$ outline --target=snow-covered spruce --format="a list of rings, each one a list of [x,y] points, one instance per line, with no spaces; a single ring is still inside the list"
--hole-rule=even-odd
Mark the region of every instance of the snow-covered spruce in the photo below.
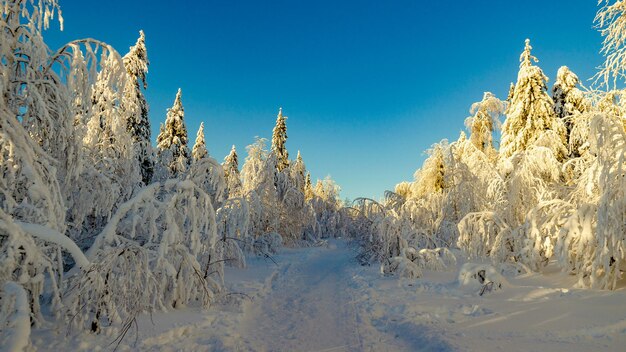
[[[157,154],[159,165],[158,177],[160,180],[178,177],[182,177],[188,169],[190,162],[190,152],[188,146],[188,140],[187,129],[184,120],[184,108],[182,104],[182,91],[179,89],[172,107],[168,109],[165,123],[160,125],[160,132],[157,138]]]

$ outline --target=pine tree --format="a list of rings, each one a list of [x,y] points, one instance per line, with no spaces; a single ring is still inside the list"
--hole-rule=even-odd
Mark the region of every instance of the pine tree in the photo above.
[[[557,73],[557,78],[552,89],[552,98],[554,102],[554,110],[557,117],[562,120],[566,127],[567,135],[567,142],[571,149],[574,156],[578,156],[576,147],[572,148],[570,141],[570,135],[574,126],[573,115],[583,113],[589,110],[590,105],[584,96],[581,90],[577,88],[579,81],[578,77],[565,66],[561,66]]]
[[[236,150],[235,145],[233,145],[230,152],[224,159],[223,167],[227,185],[229,198],[241,196],[241,181],[238,163],[238,156]]]
[[[212,204],[216,209],[219,208],[226,197],[227,186],[225,180],[223,167],[213,158],[209,154],[206,145],[204,131],[204,123],[201,122],[192,152],[192,162],[189,168],[188,177],[191,180],[208,194],[210,195]]]
[[[153,153],[151,143],[151,136],[150,123],[148,115],[148,105],[141,89],[146,89],[147,85],[146,76],[149,64],[145,42],[145,36],[143,31],[139,31],[140,35],[136,43],[123,58],[124,65],[130,78],[126,85],[124,93],[124,99],[122,103],[123,108],[128,111],[128,115],[127,128],[132,137],[133,147],[136,158],[139,164],[143,183],[146,185],[150,183],[154,172],[154,166]]]
[[[506,111],[507,118],[502,127],[502,140],[500,152],[501,157],[507,158],[518,152],[523,151],[533,145],[541,144],[550,148],[561,159],[566,153],[565,145],[566,131],[562,121],[556,118],[553,108],[553,101],[547,93],[546,83],[547,78],[539,67],[531,63],[539,61],[531,53],[530,39],[527,39],[524,50],[520,57],[520,68],[517,81],[514,87],[509,106]]]
[[[304,194],[305,190],[305,182],[306,167],[301,156],[300,151],[298,151],[296,161],[290,166],[290,170],[291,178],[293,181],[295,188]]]
[[[196,162],[207,157],[208,157],[208,153],[205,140],[204,131],[204,124],[205,123],[201,122],[192,151],[192,158],[194,162]]]
[[[314,194],[313,189],[310,172],[307,172],[306,174],[304,191],[305,197],[305,199],[309,200],[313,198]]]
[[[231,173],[239,173],[238,164],[238,156],[235,145],[232,145],[230,153],[224,158],[224,163],[223,163],[225,171],[225,175],[228,177]]]
[[[161,131],[157,139],[158,156],[162,165],[168,169],[171,177],[177,177],[186,171],[190,163],[189,158],[188,138],[184,118],[184,110],[181,99],[181,89],[179,89],[176,96],[175,101],[172,107],[168,109],[165,124],[161,127]]]
[[[283,117],[282,112],[282,108],[280,108],[277,117],[276,124],[273,130],[271,150],[276,156],[277,162],[277,169],[279,172],[288,167],[289,166],[288,153],[285,145],[287,138],[287,132],[286,123],[287,116]]]
[[[558,71],[556,80],[552,90],[552,98],[554,102],[554,110],[557,117],[563,119],[575,113],[583,113],[589,109],[589,105],[582,92],[577,86],[580,82],[578,77],[566,66],[561,66]]]

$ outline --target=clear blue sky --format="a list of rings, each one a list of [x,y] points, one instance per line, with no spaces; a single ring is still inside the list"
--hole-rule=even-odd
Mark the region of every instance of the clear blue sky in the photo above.
[[[432,144],[444,138],[456,140],[472,103],[481,99],[484,91],[491,91],[504,100],[511,81],[515,81],[524,40],[528,37],[551,86],[559,66],[568,65],[582,80],[591,77],[602,60],[598,53],[602,38],[592,27],[596,8],[596,0],[524,1],[482,0],[478,1],[272,1],[207,0],[203,1],[124,0],[94,1],[60,0],[65,20],[65,32],[59,32],[56,25],[44,35],[52,50],[73,39],[91,37],[110,43],[123,55],[136,40],[140,28],[145,31],[150,63],[147,96],[154,139],[178,88],[182,88],[188,130],[192,141],[201,121],[205,122],[207,145],[212,156],[221,161],[235,143],[242,163],[246,155],[245,146],[251,144],[255,136],[270,138],[278,108],[282,106],[288,118],[288,149],[293,159],[299,149],[314,179],[331,175],[342,188],[342,197],[377,197],[400,181],[409,180],[425,158],[424,151]]]

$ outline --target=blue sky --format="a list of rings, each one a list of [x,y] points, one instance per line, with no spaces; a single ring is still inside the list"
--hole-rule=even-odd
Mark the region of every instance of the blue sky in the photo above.
[[[592,26],[596,8],[596,0],[526,1],[295,1],[227,1],[141,1],[121,0],[97,1],[60,0],[66,28],[60,33],[56,26],[44,35],[52,50],[71,40],[88,37],[99,39],[112,45],[123,55],[136,40],[140,28],[145,31],[150,63],[147,94],[154,139],[178,88],[182,88],[188,130],[192,141],[201,121],[205,122],[207,146],[211,155],[221,161],[235,143],[243,164],[245,147],[253,142],[255,136],[270,138],[279,106],[288,117],[288,149],[293,159],[299,149],[314,179],[330,175],[342,188],[341,197],[379,197],[398,182],[411,179],[415,170],[421,166],[430,145],[444,138],[456,140],[472,103],[481,99],[484,91],[490,91],[505,100],[510,82],[515,81],[525,38],[530,38],[534,53],[552,85],[558,66],[567,65],[584,81],[592,76],[603,58],[598,54],[602,38]]]

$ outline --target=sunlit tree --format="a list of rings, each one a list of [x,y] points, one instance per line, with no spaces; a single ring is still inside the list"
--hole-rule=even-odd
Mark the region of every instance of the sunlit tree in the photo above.
[[[158,157],[162,167],[169,171],[169,177],[179,177],[185,173],[190,163],[187,131],[184,119],[184,109],[181,99],[182,94],[181,89],[179,89],[172,107],[168,109],[165,123],[161,125],[160,133],[157,138]]]

